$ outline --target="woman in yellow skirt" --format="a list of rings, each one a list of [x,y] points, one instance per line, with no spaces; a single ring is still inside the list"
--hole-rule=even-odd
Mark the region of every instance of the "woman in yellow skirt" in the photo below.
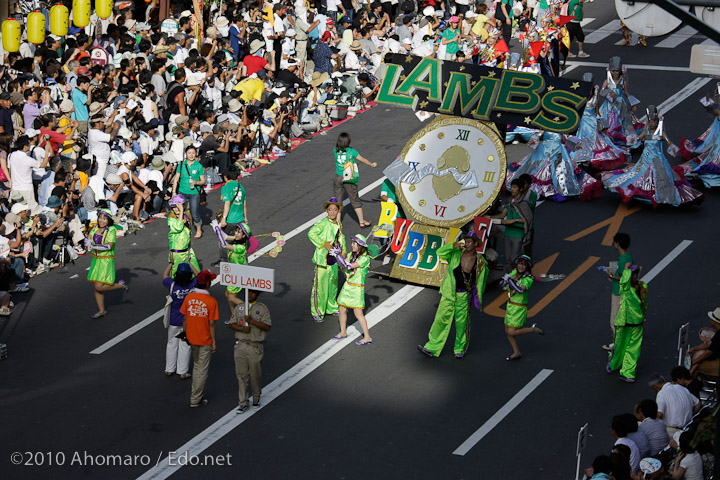
[[[106,315],[104,296],[104,292],[121,289],[128,290],[125,280],[115,281],[115,256],[116,228],[109,210],[103,209],[98,211],[98,219],[97,224],[90,232],[89,236],[85,239],[85,243],[92,256],[91,263],[87,279],[94,284],[94,293],[96,302],[98,306],[98,312],[92,315],[93,320]]]
[[[531,259],[526,255],[521,255],[516,260],[516,268],[509,274],[504,275],[501,283],[507,291],[508,297],[504,322],[506,335],[513,350],[512,354],[506,357],[506,361],[518,360],[521,356],[516,336],[532,333],[544,335],[544,331],[535,324],[528,328],[524,327],[527,319],[529,291],[535,281],[531,271],[533,264]]]

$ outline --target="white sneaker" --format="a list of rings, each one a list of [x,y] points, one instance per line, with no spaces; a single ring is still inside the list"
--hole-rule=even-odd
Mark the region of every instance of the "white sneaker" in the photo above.
[[[590,55],[582,51],[580,52],[579,52],[577,56],[580,58],[589,58],[590,56]]]
[[[576,58],[576,55],[571,52],[568,52],[567,58]]]

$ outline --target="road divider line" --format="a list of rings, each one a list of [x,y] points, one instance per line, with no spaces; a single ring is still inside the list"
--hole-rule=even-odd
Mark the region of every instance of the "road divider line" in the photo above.
[[[690,240],[683,240],[667,255],[646,274],[640,279],[648,284],[671,263],[676,258],[694,242]]]
[[[690,71],[689,67],[664,66],[662,65],[645,65],[631,64],[626,66],[631,70],[642,70],[682,72],[688,72]],[[608,65],[607,63],[580,61],[574,60],[566,62],[567,66],[576,65],[586,67],[593,67],[606,69]],[[603,73],[601,78],[605,79],[605,73]]]
[[[517,393],[501,408],[453,452],[453,455],[463,456],[491,431],[525,399],[553,373],[553,370],[547,369],[543,369],[524,387]]]
[[[691,26],[686,26],[664,39],[654,46],[657,48],[674,48],[689,39],[693,37],[697,32],[695,28]]]
[[[613,34],[618,32],[621,27],[621,21],[617,19],[611,21],[605,25],[587,34],[585,40],[584,44],[595,44],[603,40],[609,36]]]
[[[356,322],[347,329],[348,338],[343,340],[329,340],[282,375],[263,388],[263,404],[259,407],[251,407],[244,415],[237,415],[235,407],[202,432],[174,451],[175,458],[187,452],[188,457],[199,455],[208,448],[268,405],[351,343],[362,334]],[[391,315],[422,291],[424,287],[407,285],[369,312],[366,316],[369,329],[375,326]],[[168,456],[138,478],[137,480],[166,479],[182,467],[177,461],[171,464]]]
[[[657,108],[659,114],[663,115],[681,103],[691,95],[692,95],[711,81],[711,77],[701,77],[694,80],[660,104]],[[644,115],[640,120],[640,122],[646,122],[648,116]]]
[[[162,309],[134,325],[90,352],[90,354],[101,354],[140,330],[151,324],[156,320],[163,317],[164,310]],[[289,232],[284,235],[284,240],[287,241],[306,230],[323,218],[326,214],[322,213]],[[277,245],[277,239],[248,257],[248,263],[252,262],[271,250]],[[359,196],[363,196],[381,185],[385,178],[384,176],[359,191]],[[212,282],[213,286],[219,283],[219,277]],[[345,199],[342,205],[349,205],[349,199]]]

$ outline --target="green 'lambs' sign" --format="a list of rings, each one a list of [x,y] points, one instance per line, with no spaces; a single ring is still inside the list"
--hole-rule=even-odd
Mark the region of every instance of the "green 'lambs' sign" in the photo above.
[[[387,70],[377,96],[377,101],[424,111],[539,129],[561,133],[574,133],[578,127],[582,111],[592,87],[592,83],[558,77],[544,76],[532,73],[398,54],[385,55]]]

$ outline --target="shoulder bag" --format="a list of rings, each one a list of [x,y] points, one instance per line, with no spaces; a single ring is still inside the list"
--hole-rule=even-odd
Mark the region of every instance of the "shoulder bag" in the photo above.
[[[171,313],[171,307],[173,300],[172,295],[172,291],[174,287],[174,281],[173,281],[170,288],[169,293],[166,297],[166,302],[164,308],[163,324],[166,329],[169,328],[169,325]]]

